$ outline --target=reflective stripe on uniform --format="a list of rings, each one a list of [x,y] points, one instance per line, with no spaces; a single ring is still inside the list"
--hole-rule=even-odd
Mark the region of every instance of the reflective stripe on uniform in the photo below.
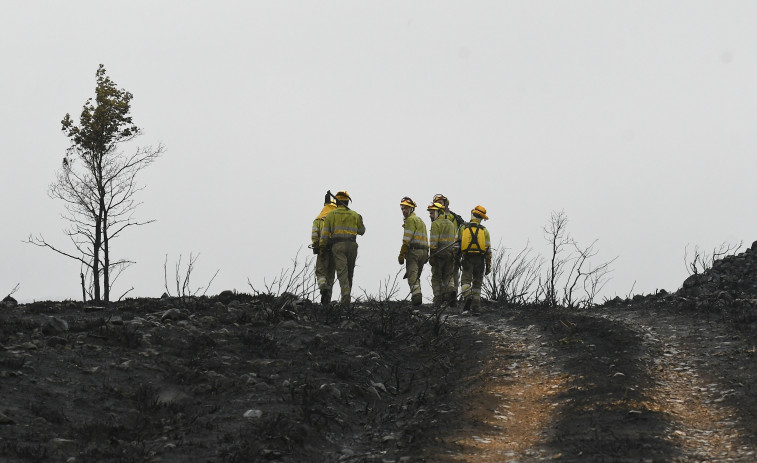
[[[347,209],[343,206],[340,206],[327,214],[324,220],[324,224],[320,239],[320,246],[327,246],[330,238],[353,237],[351,236],[362,235],[366,232],[361,216],[352,210]]]
[[[313,223],[311,235],[311,240],[314,246],[319,244],[320,238],[324,223],[323,219],[316,219]]]
[[[432,223],[429,242],[432,251],[438,248],[444,247],[457,240],[456,230],[452,222],[451,222],[443,216],[441,216]]]
[[[413,212],[404,220],[403,244],[407,244],[409,247],[418,246],[428,247],[428,238],[425,223]]]

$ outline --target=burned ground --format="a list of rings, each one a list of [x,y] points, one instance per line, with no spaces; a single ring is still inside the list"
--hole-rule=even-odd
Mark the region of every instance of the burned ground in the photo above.
[[[435,415],[438,399],[455,395],[458,379],[474,365],[471,334],[442,321],[441,313],[411,312],[405,303],[373,304],[326,308],[287,297],[228,295],[220,298],[133,300],[102,308],[74,302],[29,304],[3,310],[0,317],[1,414],[0,457],[6,461],[155,461],[375,461],[411,453],[418,443],[433,439],[425,431]]]
[[[489,301],[479,317],[425,307],[416,312],[405,302],[375,302],[328,308],[292,298],[225,293],[214,298],[128,300],[104,308],[76,302],[42,302],[0,309],[0,460],[12,462],[160,462],[213,461],[345,462],[656,461],[754,461],[757,457],[757,395],[754,390],[757,305],[744,279],[701,276],[677,293],[640,296],[584,310],[538,307],[512,307]],[[741,268],[753,268],[731,262],[712,270]],[[714,280],[733,283],[719,290]],[[751,254],[737,258],[751,263]]]

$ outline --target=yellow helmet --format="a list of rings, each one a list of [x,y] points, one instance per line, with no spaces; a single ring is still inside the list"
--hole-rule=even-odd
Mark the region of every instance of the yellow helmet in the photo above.
[[[411,198],[407,197],[403,197],[400,203],[401,206],[408,206],[412,208],[416,208],[418,206],[417,205]]]
[[[470,212],[474,215],[478,217],[483,219],[488,220],[488,216],[486,214],[486,210],[483,206],[479,205],[478,205]]]
[[[346,191],[347,190],[344,190],[337,192],[335,196],[337,200],[343,201],[347,201],[347,202],[351,201],[351,197],[349,195]]]
[[[433,203],[440,203],[444,205],[444,207],[450,206],[449,205],[449,200],[442,194],[436,194],[433,199]]]
[[[445,209],[443,205],[441,203],[437,202],[433,202],[432,204],[428,206],[427,210],[429,211],[436,210],[443,210]]]

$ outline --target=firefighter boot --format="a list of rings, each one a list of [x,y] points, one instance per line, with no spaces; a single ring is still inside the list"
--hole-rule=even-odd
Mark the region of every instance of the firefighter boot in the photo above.
[[[451,291],[449,294],[448,299],[449,307],[453,308],[457,307],[457,295],[455,291]]]
[[[328,290],[326,289],[322,289],[320,290],[321,298],[321,305],[326,306],[330,304],[330,300],[331,298]]]

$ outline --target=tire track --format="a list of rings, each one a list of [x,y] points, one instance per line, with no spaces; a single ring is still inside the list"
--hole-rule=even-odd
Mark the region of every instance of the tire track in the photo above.
[[[515,461],[598,461],[751,462],[757,459],[754,438],[741,422],[741,412],[730,399],[742,392],[728,385],[724,375],[714,374],[727,365],[718,363],[718,337],[728,336],[728,327],[671,314],[651,313],[647,310],[539,313],[508,309],[508,317],[492,313],[479,318],[459,317],[454,323],[472,325],[495,344],[494,355],[482,367],[466,416],[468,424],[450,439],[453,444],[438,461],[490,462]],[[701,340],[699,349],[691,340]]]
[[[454,448],[446,453],[444,461],[469,462],[501,462],[526,458],[540,460],[551,458],[556,455],[547,455],[548,449],[540,448],[538,444],[545,439],[545,429],[552,420],[556,404],[552,400],[563,387],[567,379],[563,372],[555,368],[555,360],[535,325],[519,327],[501,323],[491,324],[475,319],[461,319],[457,323],[472,324],[481,335],[490,338],[495,346],[493,357],[481,368],[479,385],[473,393],[474,402],[467,412],[469,425],[450,438]]]
[[[737,392],[717,377],[717,371],[726,367],[703,369],[704,359],[710,355],[699,351],[688,339],[698,339],[701,347],[710,348],[712,344],[729,337],[722,326],[711,322],[646,311],[631,312],[608,312],[599,316],[640,330],[647,343],[656,347],[661,353],[653,362],[652,374],[656,382],[648,393],[649,399],[647,407],[665,414],[669,421],[664,437],[681,449],[681,456],[672,461],[693,461],[724,462],[739,461],[750,462],[755,460],[756,451],[741,423],[738,409],[728,403],[728,397]],[[647,324],[649,320],[655,320],[655,325]]]

